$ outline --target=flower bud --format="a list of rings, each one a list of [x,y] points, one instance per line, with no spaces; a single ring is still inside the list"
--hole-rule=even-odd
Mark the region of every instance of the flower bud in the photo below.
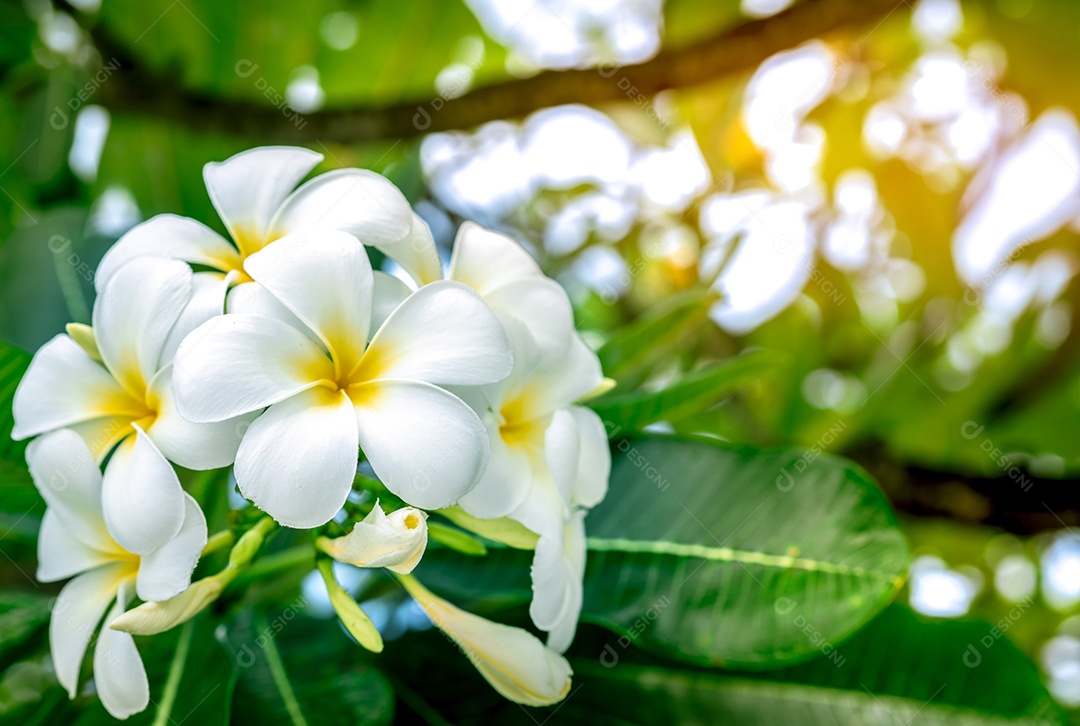
[[[427,533],[426,512],[410,507],[405,507],[386,515],[377,501],[375,507],[347,536],[331,540],[325,544],[324,550],[336,560],[357,566],[375,568],[384,567],[398,573],[409,574],[419,562],[427,546]]]
[[[233,577],[220,573],[192,583],[188,589],[169,600],[158,602],[146,602],[120,615],[108,624],[111,629],[137,635],[153,635],[164,632],[189,620],[218,598],[225,587]]]
[[[572,671],[565,658],[543,645],[541,641],[525,630],[493,622],[462,610],[435,595],[425,588],[411,575],[398,578],[436,626],[456,642],[460,649],[490,684],[504,697],[521,704],[538,707],[551,705],[565,698],[570,689]]]

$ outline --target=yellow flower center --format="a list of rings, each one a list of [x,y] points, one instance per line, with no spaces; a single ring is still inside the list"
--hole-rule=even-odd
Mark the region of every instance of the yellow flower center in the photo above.
[[[543,446],[546,423],[542,418],[535,418],[530,415],[530,407],[529,402],[525,396],[520,396],[505,402],[497,414],[500,435],[506,445],[511,447],[538,448]]]

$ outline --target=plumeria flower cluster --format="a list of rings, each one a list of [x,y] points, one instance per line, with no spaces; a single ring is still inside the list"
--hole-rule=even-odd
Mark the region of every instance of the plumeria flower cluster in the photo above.
[[[516,241],[471,223],[461,226],[446,275],[428,228],[389,180],[366,170],[336,170],[303,182],[322,155],[290,146],[253,149],[203,169],[208,192],[231,240],[192,219],[163,214],[133,228],[107,253],[98,270],[92,326],[74,324],[38,350],[15,395],[15,439],[37,437],[26,450],[31,473],[48,506],[39,537],[39,580],[70,580],[60,592],[49,633],[57,677],[73,697],[78,692],[82,663],[94,632],[93,678],[103,705],[119,719],[145,709],[150,688],[132,636],[159,633],[188,620],[220,596],[277,526],[313,530],[319,568],[341,620],[361,645],[379,652],[382,638],[357,603],[334,580],[331,560],[389,572],[503,696],[526,705],[550,705],[569,693],[571,669],[561,654],[570,646],[582,606],[586,512],[605,497],[611,458],[601,420],[578,402],[609,387],[596,357],[575,330],[569,298]],[[470,614],[435,596],[412,574],[427,549],[432,514],[485,538],[533,550],[531,620],[547,639]],[[231,466],[238,492],[266,516],[235,540],[226,570],[191,582],[209,533],[200,505],[185,491],[173,465],[201,471]],[[372,268],[370,247],[397,262],[412,284]]]

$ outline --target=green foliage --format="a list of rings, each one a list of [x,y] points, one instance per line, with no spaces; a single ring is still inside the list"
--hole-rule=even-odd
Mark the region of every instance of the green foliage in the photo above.
[[[648,437],[618,444],[608,498],[588,516],[589,547],[583,617],[611,629],[637,646],[692,663],[755,666],[808,657],[821,646],[803,631],[808,622],[825,642],[838,643],[888,603],[903,579],[907,561],[907,545],[879,489],[860,469],[832,456],[815,457],[795,451],[758,451],[722,447],[714,443]],[[422,581],[454,598],[491,608],[527,601],[531,594],[528,576],[530,552],[493,550],[489,558],[473,561],[435,551],[427,554],[416,572]]]
[[[651,723],[708,724],[829,724],[835,726],[896,723],[917,726],[996,724],[1048,726],[1065,723],[1063,713],[1052,701],[1031,662],[1006,638],[986,640],[993,630],[989,623],[926,620],[899,606],[892,606],[847,642],[798,665],[753,672],[699,668],[631,648],[625,650],[610,634],[584,625],[569,654],[576,681],[574,694],[558,707],[526,713],[511,704],[494,703],[475,694],[484,683],[451,657],[452,649],[435,634],[414,634],[401,641],[412,649],[446,653],[445,665],[435,672],[398,655],[393,664],[403,681],[399,687],[417,689],[405,705],[420,714],[428,709],[461,726],[496,722],[524,726],[550,718],[561,724],[599,726]],[[968,655],[971,648],[981,649],[978,662]]]
[[[387,680],[377,669],[363,661],[357,648],[333,621],[317,621],[301,615],[302,601],[297,601],[278,612],[245,613],[228,631],[228,643],[240,672],[231,716],[234,723],[285,724],[296,726],[303,724],[389,724],[392,720],[394,709],[393,692]]]
[[[650,424],[660,421],[675,421],[685,416],[705,410],[738,388],[747,386],[769,373],[784,358],[773,351],[754,351],[688,373],[654,391],[646,390],[604,397],[590,403],[591,408],[600,416],[611,436],[641,431]]]

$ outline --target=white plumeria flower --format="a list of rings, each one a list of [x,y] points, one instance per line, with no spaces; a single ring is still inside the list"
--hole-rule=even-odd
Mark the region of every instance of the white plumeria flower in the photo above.
[[[231,465],[239,445],[244,421],[240,419],[213,424],[193,424],[181,417],[174,408],[171,356],[187,332],[222,310],[199,310],[193,292],[198,278],[184,262],[135,259],[118,270],[94,303],[92,336],[78,333],[82,346],[68,335],[57,335],[37,352],[15,393],[13,438],[18,440],[67,427],[81,435],[99,463],[112,450],[104,475],[103,509],[113,537],[128,551],[144,555],[162,546],[179,532],[185,515],[184,494],[172,471],[149,464],[136,441],[141,430],[168,459],[190,469],[211,469]]]
[[[573,310],[565,289],[545,275],[532,257],[518,242],[507,236],[484,228],[472,222],[465,222],[460,227],[454,244],[448,278],[467,285],[477,291],[501,319],[516,319],[525,326],[533,337],[545,345],[562,346],[574,332]]]
[[[146,601],[168,600],[186,589],[207,539],[207,523],[195,500],[183,493],[183,518],[179,530],[154,551],[138,554],[128,551],[117,542],[101,511],[102,477],[96,461],[79,434],[65,429],[45,435],[31,443],[26,452],[31,475],[47,506],[39,534],[37,579],[47,583],[72,578],[61,590],[55,602],[50,623],[50,646],[57,679],[72,699],[77,695],[81,665],[90,640],[104,617],[93,656],[93,673],[98,695],[108,712],[120,720],[145,709],[150,696],[145,670],[131,635],[108,628],[110,623],[122,614],[134,595]],[[139,432],[133,445],[142,466],[131,475],[177,479],[174,470],[145,434]]]
[[[359,567],[384,568],[403,574],[411,573],[424,554],[428,542],[427,513],[411,507],[400,508],[387,516],[377,501],[372,511],[345,536],[328,541],[322,549],[334,559]]]
[[[221,162],[210,162],[202,170],[209,196],[231,236],[231,243],[208,227],[192,219],[169,214],[158,215],[131,229],[109,250],[98,267],[96,281],[99,291],[122,264],[137,256],[173,258],[215,269],[220,280],[231,273],[230,282],[241,283],[251,280],[244,268],[244,261],[271,242],[287,235],[315,228],[348,232],[398,262],[420,285],[441,278],[441,264],[429,230],[397,188],[385,178],[367,169],[342,169],[324,173],[296,187],[324,158],[321,154],[299,147],[278,146],[250,149]],[[241,312],[242,301],[229,298],[229,311]]]
[[[490,438],[491,460],[480,483],[460,501],[463,509],[473,516],[490,519],[509,516],[539,535],[533,567],[534,597],[530,611],[536,626],[549,632],[549,647],[565,652],[573,637],[581,607],[585,556],[584,511],[604,499],[610,468],[610,454],[602,421],[591,410],[573,404],[607,386],[597,357],[574,329],[572,308],[564,289],[544,275],[532,257],[513,239],[466,222],[457,236],[449,276],[477,290],[502,321],[514,355],[514,369],[505,380],[476,391],[459,391],[482,416]]]
[[[515,360],[514,369],[505,381],[483,388],[484,419],[490,438],[491,462],[479,485],[461,500],[461,507],[474,516],[492,518],[506,515],[539,535],[532,570],[534,596],[529,612],[537,627],[549,632],[549,646],[562,653],[572,641],[581,607],[585,556],[584,511],[602,501],[607,491],[611,462],[604,424],[593,411],[573,403],[600,386],[599,363],[585,345],[567,341],[560,353],[557,347],[540,345],[521,324],[505,320]]]
[[[177,353],[174,381],[179,411],[191,421],[217,421],[269,407],[248,429],[237,453],[235,472],[241,493],[282,524],[303,529],[318,526],[330,520],[346,501],[356,470],[358,446],[388,489],[413,506],[431,510],[452,504],[474,486],[488,459],[488,436],[472,408],[438,385],[481,385],[505,378],[512,365],[511,355],[500,323],[474,292],[457,283],[440,281],[423,287],[394,309],[368,340],[376,315],[375,278],[364,248],[349,234],[323,231],[315,235],[292,235],[275,242],[245,261],[250,276],[306,329],[302,330],[270,314],[230,314],[210,320],[186,339]]]
[[[572,671],[567,661],[525,630],[490,621],[462,610],[433,594],[411,576],[404,576],[400,581],[437,627],[456,642],[461,650],[489,683],[505,698],[521,704],[538,707],[554,704],[566,697],[570,688]]]

